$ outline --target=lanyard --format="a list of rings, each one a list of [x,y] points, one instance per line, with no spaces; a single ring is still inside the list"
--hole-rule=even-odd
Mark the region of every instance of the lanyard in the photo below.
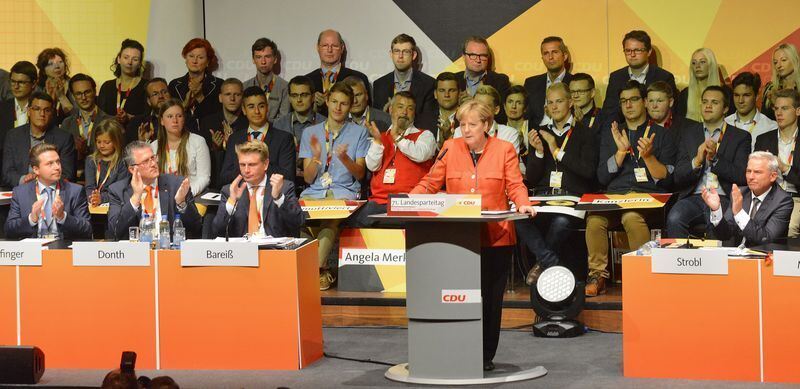
[[[638,156],[640,157],[636,157],[634,150],[632,146],[632,140],[630,140],[630,135],[631,131],[628,131],[629,137],[629,144],[630,142],[629,151],[631,157],[636,165],[636,166],[640,166],[638,164],[638,160],[641,159],[641,155]],[[648,125],[645,130],[644,135],[643,133],[643,138],[647,138],[651,127]]]
[[[398,143],[404,139],[406,139],[405,130],[404,133],[400,134],[400,139],[396,142],[394,142],[394,138],[391,133],[391,127],[390,129],[386,131],[386,136],[389,136],[392,141],[391,144],[392,149],[391,154],[390,161],[388,166],[394,166],[394,161],[398,151]]]
[[[265,86],[267,87],[262,87],[259,81],[259,85],[262,89],[268,101],[272,90],[273,90],[275,82],[275,77],[273,74],[271,81]],[[258,78],[257,81],[258,83]]]
[[[117,112],[123,111],[129,97],[133,88],[133,87],[129,88],[126,92],[122,90],[122,83],[123,82],[119,81],[117,88],[118,93],[117,94],[116,104]],[[123,91],[126,97],[122,98]]]
[[[725,134],[727,127],[727,123],[723,123],[723,126],[721,130],[720,135],[717,141],[716,146],[716,151],[718,151],[721,143]]]
[[[110,175],[111,170],[110,162],[108,165],[107,171],[105,176],[101,183],[101,180],[100,182],[101,169],[101,165],[103,161],[101,160],[102,161],[98,161],[96,169],[97,169],[96,180],[97,189],[99,192],[107,181]]]
[[[324,127],[325,133],[326,151],[327,153],[326,164],[324,172],[328,171],[332,162],[332,154],[334,144],[335,146],[335,141],[341,133],[344,127],[331,139],[329,129],[329,123],[330,122],[326,121]]]
[[[96,112],[97,108],[95,106],[95,111],[93,111],[91,116],[91,120],[88,125],[89,126],[84,127],[83,122],[83,116],[78,113],[77,122],[78,126],[82,131],[84,133],[83,136],[90,144],[91,142],[91,136],[94,123],[94,119],[97,111]]]
[[[42,206],[40,218],[45,224],[48,230],[49,230],[52,224],[52,220],[48,221],[46,218],[44,206]],[[35,193],[38,202],[41,197],[39,183],[37,182],[35,186]],[[60,193],[61,186],[60,182],[56,182],[56,189],[54,197],[58,197]],[[49,200],[55,200],[54,199]]]
[[[564,140],[557,150],[560,151],[564,151],[565,148],[567,144],[571,137],[572,131],[573,133],[574,128],[570,128],[565,137]],[[556,155],[552,155],[553,159],[557,161],[557,157]]]

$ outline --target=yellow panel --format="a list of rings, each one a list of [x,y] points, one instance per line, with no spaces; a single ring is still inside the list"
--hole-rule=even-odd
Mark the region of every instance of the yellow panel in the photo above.
[[[404,266],[375,265],[375,269],[379,276],[382,284],[384,288],[383,292],[389,292],[406,293],[406,274]]]
[[[367,248],[378,249],[394,249],[405,250],[405,237],[404,230],[396,229],[361,229],[359,230]]]

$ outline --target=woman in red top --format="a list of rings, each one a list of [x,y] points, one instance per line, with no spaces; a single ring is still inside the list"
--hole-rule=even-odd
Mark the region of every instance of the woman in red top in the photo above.
[[[482,210],[508,210],[509,198],[514,202],[519,213],[535,216],[536,212],[531,205],[519,168],[518,156],[512,143],[487,135],[494,116],[489,107],[482,103],[473,100],[465,103],[459,108],[457,116],[461,126],[463,137],[449,140],[444,143],[440,157],[431,170],[410,193],[437,193],[446,181],[446,193],[457,194],[481,193]],[[510,267],[510,259],[515,239],[514,225],[510,222],[485,223],[481,232],[481,282],[483,305],[483,346],[484,370],[494,369],[492,361],[498,345],[503,296]]]

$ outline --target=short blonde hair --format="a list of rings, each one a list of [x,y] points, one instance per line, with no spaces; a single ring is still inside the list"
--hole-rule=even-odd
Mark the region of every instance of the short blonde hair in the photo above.
[[[502,105],[501,97],[498,91],[493,87],[489,85],[481,85],[476,88],[475,96],[480,95],[486,95],[492,97],[493,101],[494,101],[495,107]]]
[[[235,151],[239,157],[241,154],[255,153],[259,154],[261,161],[264,162],[268,161],[269,156],[269,152],[268,148],[266,144],[258,140],[251,140],[244,143],[235,146]]]
[[[553,92],[556,91],[563,91],[567,97],[571,97],[571,92],[568,85],[566,83],[562,82],[557,82],[550,85],[550,86],[546,88],[546,95],[548,95]]]
[[[459,121],[462,121],[465,115],[470,112],[476,112],[479,116],[481,121],[485,123],[492,123],[494,120],[494,114],[492,109],[484,103],[473,99],[466,102],[460,106],[457,113],[457,117]]]

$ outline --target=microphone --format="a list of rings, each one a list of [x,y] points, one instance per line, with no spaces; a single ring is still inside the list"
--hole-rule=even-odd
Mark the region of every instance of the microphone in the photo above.
[[[705,240],[705,236],[702,237],[696,236],[691,233],[687,235],[686,243],[680,246],[679,248],[686,248],[691,249],[695,248],[695,246],[691,244],[690,239],[699,239],[704,242]]]
[[[238,197],[234,203],[232,211],[226,223],[225,234],[225,241],[228,242],[229,240],[229,230],[231,223],[234,218],[235,213],[238,205],[238,203],[241,198],[244,194],[241,194],[243,195]],[[241,186],[241,182],[239,183],[240,185],[238,186]]]

